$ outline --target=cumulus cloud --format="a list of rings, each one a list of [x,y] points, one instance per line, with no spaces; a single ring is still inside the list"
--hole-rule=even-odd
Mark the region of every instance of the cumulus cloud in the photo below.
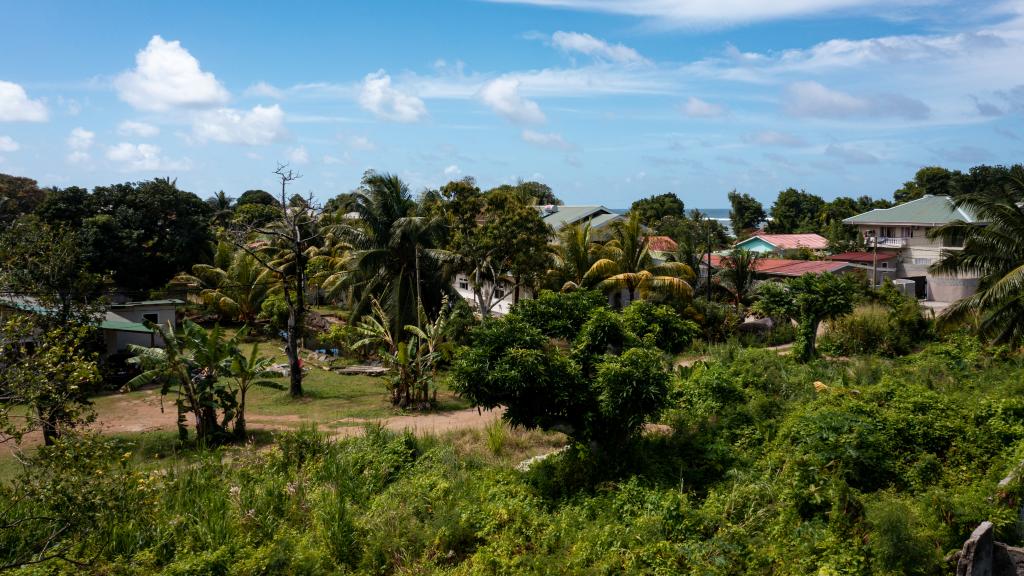
[[[136,136],[145,138],[149,138],[159,135],[160,129],[156,126],[142,122],[127,120],[122,122],[118,126],[118,134],[125,136]]]
[[[14,152],[20,149],[20,145],[12,138],[8,136],[0,136],[0,152]]]
[[[743,139],[748,143],[767,146],[801,147],[807,145],[807,142],[798,136],[788,133],[768,130],[748,135]]]
[[[556,31],[551,38],[552,45],[566,52],[576,52],[600,59],[618,63],[645,63],[648,61],[634,49],[621,44],[610,44],[591,35],[585,33]]]
[[[68,162],[74,164],[80,164],[88,162],[91,158],[89,151],[93,145],[96,134],[81,127],[76,127],[70,133],[66,141],[70,151],[67,157]]]
[[[160,111],[180,106],[199,107],[223,104],[229,99],[229,93],[211,72],[203,72],[198,61],[177,41],[169,42],[158,35],[152,37],[147,46],[136,55],[136,68],[123,73],[116,78],[114,84],[121,99],[137,109]]]
[[[539,132],[527,129],[521,133],[521,137],[525,142],[541,146],[565,149],[572,148],[559,133],[547,133]]]
[[[522,97],[519,93],[520,81],[514,78],[502,77],[487,83],[479,92],[479,97],[483,103],[499,114],[516,123],[535,124],[542,123],[547,119],[536,102]]]
[[[128,172],[151,171],[182,171],[191,169],[191,162],[187,159],[170,159],[163,156],[160,147],[152,144],[136,144],[124,142],[108,148],[106,156],[109,160],[119,163],[122,171]]]
[[[689,117],[694,118],[712,118],[724,115],[726,111],[723,106],[707,102],[695,97],[690,97],[682,108],[684,114]]]
[[[43,122],[48,120],[48,110],[41,100],[31,100],[22,86],[12,82],[0,81],[0,121],[5,122],[23,121],[28,122]]]
[[[277,104],[268,107],[256,106],[249,111],[225,108],[198,113],[193,121],[193,133],[199,140],[211,140],[219,142],[252,145],[265,145],[279,140],[285,136],[284,112]]]
[[[409,123],[418,121],[426,115],[426,108],[424,102],[418,97],[401,91],[393,87],[391,83],[391,77],[382,69],[366,76],[359,91],[358,100],[360,106],[382,119],[398,122]]]
[[[458,165],[453,164],[448,166],[444,169],[444,175],[448,177],[453,177],[461,174],[461,170]]]
[[[291,149],[288,154],[289,161],[296,164],[307,164],[309,161],[309,155],[307,149],[301,145]]]
[[[895,94],[885,94],[866,97],[860,97],[826,87],[818,82],[810,81],[802,81],[791,84],[787,89],[786,112],[792,116],[820,118],[883,117],[899,117],[914,120],[926,119],[930,113],[929,107],[921,101]]]

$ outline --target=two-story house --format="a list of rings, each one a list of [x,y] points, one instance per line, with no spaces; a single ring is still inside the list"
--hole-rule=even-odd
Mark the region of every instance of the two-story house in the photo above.
[[[956,208],[948,196],[927,196],[889,208],[873,210],[845,219],[844,224],[856,226],[864,239],[867,254],[873,254],[877,250],[878,260],[864,258],[864,262],[885,262],[885,268],[890,269],[893,277],[913,280],[916,285],[916,293],[919,298],[942,302],[952,302],[975,293],[979,278],[971,276],[938,276],[929,271],[929,267],[939,259],[943,251],[963,249],[961,243],[945,243],[940,239],[930,239],[927,232],[937,227],[955,221],[984,225],[975,216],[966,210]]]

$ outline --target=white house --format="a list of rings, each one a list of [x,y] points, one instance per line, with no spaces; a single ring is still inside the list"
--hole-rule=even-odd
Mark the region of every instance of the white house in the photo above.
[[[164,347],[164,342],[158,333],[144,325],[147,321],[163,326],[169,324],[177,327],[176,308],[185,302],[175,299],[129,302],[111,305],[104,320],[100,326],[104,333],[107,351],[110,354],[125,350],[129,344],[150,347]]]
[[[863,237],[870,254],[877,248],[879,259],[875,262],[883,262],[886,269],[892,269],[891,275],[896,278],[913,280],[916,285],[916,293],[919,298],[941,302],[952,302],[972,294],[977,290],[978,278],[974,276],[952,276],[936,275],[929,271],[929,267],[938,261],[943,251],[962,250],[962,243],[945,243],[940,239],[928,239],[928,232],[936,227],[956,221],[985,225],[969,212],[955,207],[950,197],[927,195],[891,208],[873,210],[845,219],[844,223],[856,226]]]

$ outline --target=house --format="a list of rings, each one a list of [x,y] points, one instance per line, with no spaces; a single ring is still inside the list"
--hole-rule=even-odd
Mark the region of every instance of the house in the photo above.
[[[180,300],[150,300],[152,301],[129,302],[111,305],[99,325],[104,334],[107,356],[126,350],[128,343],[149,347],[164,347],[164,342],[157,332],[147,327],[143,322],[150,321],[163,325],[170,323],[176,327],[176,307],[185,303]],[[11,314],[50,314],[51,310],[42,305],[35,298],[8,296],[0,300],[0,319],[5,318]]]
[[[848,262],[821,260],[799,260],[776,258],[758,258],[754,265],[754,271],[760,276],[766,278],[785,278],[796,277],[812,273],[829,273],[836,274],[853,272],[858,267]],[[711,254],[711,269],[722,269],[722,261],[727,257],[719,255]]]
[[[129,344],[151,347],[163,347],[165,343],[158,333],[146,326],[145,321],[164,326],[169,323],[173,326],[177,326],[176,309],[185,302],[176,299],[127,302],[111,305],[99,327],[104,331],[107,353],[111,354],[125,350]]]
[[[764,254],[772,254],[781,255],[787,251],[800,250],[808,250],[819,252],[828,249],[828,242],[826,238],[817,234],[774,234],[758,233],[736,244],[735,248],[747,250]]]
[[[481,289],[482,293],[486,296],[492,290],[491,298],[496,302],[490,312],[495,315],[503,315],[508,313],[515,301],[515,284],[513,279],[509,277],[500,277],[495,287],[489,282],[485,282]],[[474,309],[479,307],[468,274],[464,272],[460,272],[455,275],[453,286],[458,294]],[[532,299],[534,295],[531,289],[524,286],[519,286],[519,299]]]
[[[943,251],[962,250],[962,243],[956,242],[947,243],[940,239],[930,239],[927,233],[937,227],[956,221],[985,225],[967,210],[954,207],[952,199],[946,196],[925,195],[921,198],[889,208],[873,210],[845,219],[843,223],[857,227],[864,240],[870,254],[877,252],[881,261],[893,269],[892,276],[896,279],[907,279],[915,281],[917,298],[942,302],[952,302],[972,294],[977,290],[978,278],[970,275],[960,276],[935,275],[928,268],[938,261]]]
[[[674,254],[678,251],[678,244],[670,236],[648,236],[647,239],[649,252],[657,259],[663,259],[665,255]]]
[[[596,231],[605,227],[613,222],[625,219],[623,215],[601,205],[571,206],[545,205],[547,206],[538,206],[543,220],[552,227],[556,234],[565,227],[570,225],[588,222],[591,224],[591,230]]]

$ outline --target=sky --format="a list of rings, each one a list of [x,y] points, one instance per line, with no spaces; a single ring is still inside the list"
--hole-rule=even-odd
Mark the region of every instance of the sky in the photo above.
[[[544,181],[567,203],[624,207],[641,197],[673,191],[690,207],[727,207],[726,194],[735,188],[770,204],[780,190],[794,186],[830,199],[840,195],[887,197],[924,165],[963,169],[979,164],[1010,164],[1024,161],[1024,0],[979,2],[970,0],[464,0],[341,2],[0,1],[6,23],[0,49],[0,172],[36,178],[42,186],[93,186],[167,176],[204,198],[220,190],[236,197],[249,188],[274,189],[277,162],[286,162],[303,176],[289,191],[326,199],[355,188],[366,169],[399,174],[414,193],[471,175],[483,189],[521,179]]]

